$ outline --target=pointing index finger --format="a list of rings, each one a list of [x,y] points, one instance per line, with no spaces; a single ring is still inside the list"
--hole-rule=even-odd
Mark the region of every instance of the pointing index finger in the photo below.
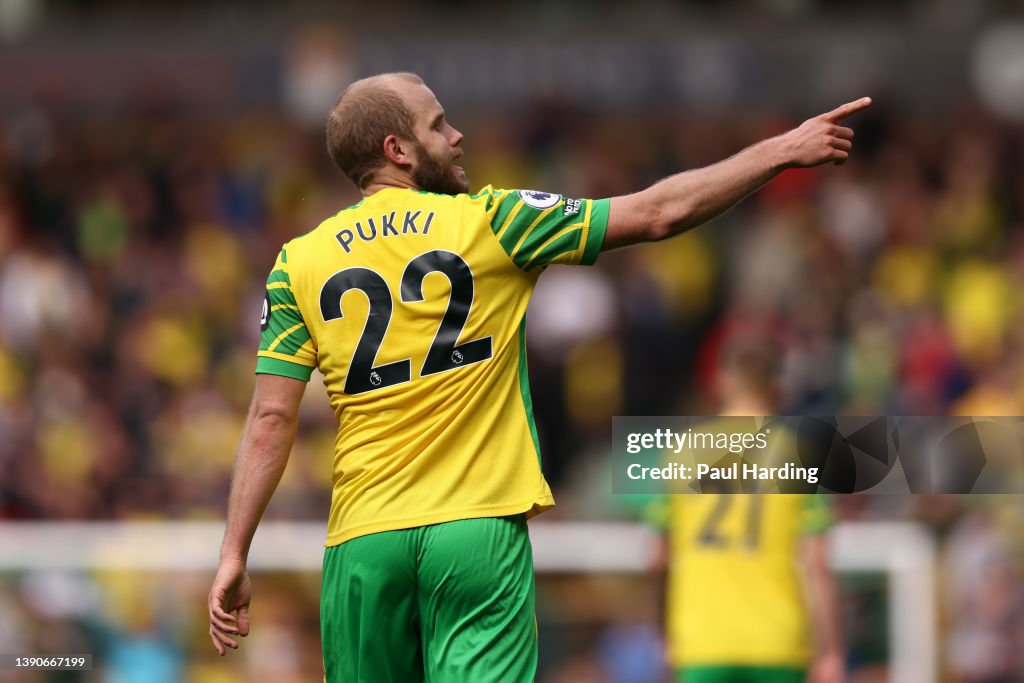
[[[865,109],[871,105],[872,101],[870,97],[866,97],[844,104],[825,114],[821,117],[831,122],[836,123],[846,117]]]

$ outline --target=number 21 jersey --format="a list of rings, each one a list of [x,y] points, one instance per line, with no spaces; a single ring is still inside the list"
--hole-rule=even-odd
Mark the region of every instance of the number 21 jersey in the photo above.
[[[321,372],[338,422],[327,546],[367,534],[470,518],[539,513],[555,504],[543,476],[528,384],[525,349],[525,311],[540,273],[548,264],[593,264],[601,248],[607,223],[608,200],[576,200],[542,192],[497,190],[488,186],[476,194],[442,195],[397,188],[381,190],[321,223],[314,231],[285,243],[267,282],[256,371],[308,381],[315,366]]]

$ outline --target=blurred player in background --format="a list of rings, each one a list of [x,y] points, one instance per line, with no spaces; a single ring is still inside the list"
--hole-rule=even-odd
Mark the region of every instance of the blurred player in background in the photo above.
[[[865,97],[704,169],[678,174],[636,194],[601,200],[572,199],[545,192],[500,190],[487,186],[472,196],[460,160],[462,134],[450,125],[432,91],[414,74],[388,74],[355,82],[340,96],[326,126],[330,157],[361,190],[364,198],[283,247],[267,283],[255,392],[239,447],[220,566],[209,597],[210,637],[221,654],[248,633],[251,589],[245,562],[254,532],[286,465],[295,433],[299,403],[314,366],[321,370],[338,421],[333,494],[324,562],[321,620],[326,678],[332,683],[364,681],[511,683],[532,681],[538,661],[532,559],[525,520],[555,504],[542,472],[525,365],[525,309],[540,273],[551,264],[592,265],[601,250],[667,238],[716,216],[787,168],[846,161],[854,133],[838,121],[870,104]]]
[[[669,664],[675,672],[675,683],[835,683],[843,680],[844,664],[838,597],[834,578],[827,564],[826,534],[832,519],[827,497],[821,495],[716,493],[665,495],[654,505],[654,515],[668,525],[667,545],[659,563],[668,569],[666,625]],[[764,338],[737,337],[726,344],[716,378],[723,416],[764,416],[775,414],[779,353]]]

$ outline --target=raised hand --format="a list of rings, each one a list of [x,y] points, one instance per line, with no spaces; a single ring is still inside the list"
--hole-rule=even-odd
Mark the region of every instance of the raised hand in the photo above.
[[[843,119],[868,107],[872,104],[871,98],[865,97],[842,105],[831,111],[807,120],[798,127],[778,137],[786,167],[811,167],[830,162],[840,165],[846,161],[852,148],[854,133],[852,129],[839,125]]]

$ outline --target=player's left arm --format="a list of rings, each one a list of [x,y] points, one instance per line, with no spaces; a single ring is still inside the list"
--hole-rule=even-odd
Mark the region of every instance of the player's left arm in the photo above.
[[[828,540],[826,534],[818,532],[806,535],[802,543],[802,556],[808,587],[812,629],[815,635],[816,655],[808,676],[808,683],[841,683],[845,678],[845,653],[843,644],[840,603],[836,580],[828,562]]]
[[[724,160],[706,167],[678,173],[636,193],[611,198],[603,248],[607,250],[642,242],[661,240],[693,228],[722,213],[787,169],[812,167],[831,162],[841,164],[846,161],[852,148],[853,130],[839,124],[843,119],[871,105],[871,98],[862,98],[806,121],[800,126],[781,135],[761,141]]]
[[[225,654],[225,646],[237,649],[236,636],[246,636],[249,631],[248,609],[251,598],[251,586],[246,568],[248,554],[255,531],[286,467],[295,437],[300,403],[306,386],[305,381],[272,374],[258,374],[253,397],[239,444],[229,497],[227,526],[220,554],[220,565],[209,596],[210,637],[219,655]]]

